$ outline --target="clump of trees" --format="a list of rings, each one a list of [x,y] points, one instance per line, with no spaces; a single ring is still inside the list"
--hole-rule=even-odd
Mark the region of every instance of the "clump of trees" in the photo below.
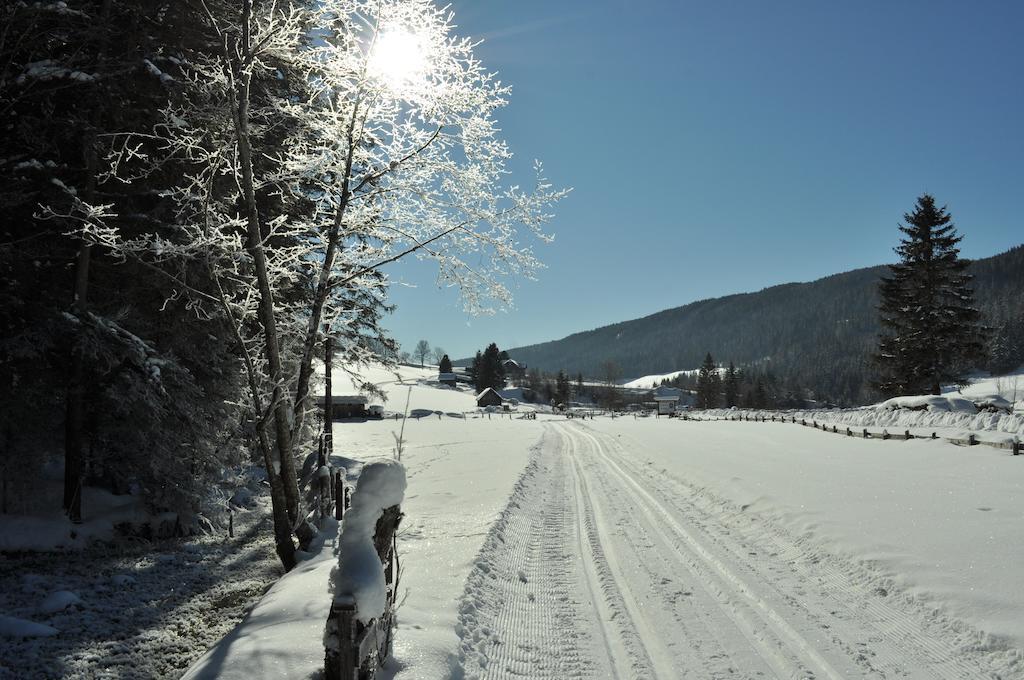
[[[927,393],[940,394],[942,384],[966,384],[967,371],[982,359],[986,333],[980,324],[980,313],[973,303],[972,277],[966,272],[968,261],[959,257],[958,245],[961,239],[946,208],[937,206],[932,196],[925,194],[918,198],[913,212],[904,215],[905,224],[898,227],[904,235],[896,249],[901,261],[890,266],[890,274],[882,279],[879,288],[879,309],[882,332],[874,359],[877,370],[875,385],[880,392],[889,396]]]
[[[351,366],[398,351],[379,324],[388,309],[383,268],[412,254],[436,261],[441,281],[459,287],[467,311],[485,311],[508,304],[505,275],[530,275],[538,264],[523,238],[545,240],[550,206],[565,193],[552,188],[541,174],[530,192],[503,185],[509,153],[492,118],[509,93],[473,56],[471,41],[453,36],[450,14],[425,0],[331,0],[315,3],[160,3],[98,0],[66,8],[62,3],[10,4],[3,7],[4,40],[0,42],[5,129],[0,164],[14,180],[0,187],[11,225],[0,247],[4,333],[0,379],[27,404],[4,412],[10,450],[33,450],[18,413],[32,414],[43,434],[65,424],[66,505],[72,506],[83,479],[138,429],[146,444],[114,470],[128,482],[148,478],[168,491],[149,495],[159,505],[182,488],[182,505],[195,505],[205,486],[236,451],[250,451],[264,465],[271,491],[277,551],[287,569],[294,565],[296,545],[312,537],[296,478],[296,462],[310,445],[314,358],[329,334],[339,363]],[[423,68],[396,73],[393,60],[374,52],[382,35],[405,37],[424,52]],[[66,409],[31,409],[52,399],[66,393]]]
[[[506,375],[502,353],[495,343],[490,343],[483,352],[478,350],[469,368],[469,375],[478,394],[488,388],[499,390],[506,386]]]

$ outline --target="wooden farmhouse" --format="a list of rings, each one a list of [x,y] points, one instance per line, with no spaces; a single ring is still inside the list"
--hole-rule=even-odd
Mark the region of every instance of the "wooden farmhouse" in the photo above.
[[[447,385],[451,387],[455,387],[457,383],[457,375],[453,372],[441,372],[438,376],[438,381],[442,384]]]
[[[518,383],[524,380],[526,376],[527,366],[512,359],[508,359],[503,362],[503,367],[507,378],[512,381]]]
[[[364,417],[368,416],[367,406],[368,400],[366,396],[358,395],[332,395],[331,406],[331,420],[347,418]],[[323,409],[325,405],[325,396],[321,395],[317,397],[317,404]]]
[[[487,388],[476,397],[477,407],[496,406],[500,406],[504,403],[504,399],[498,392],[491,388]]]

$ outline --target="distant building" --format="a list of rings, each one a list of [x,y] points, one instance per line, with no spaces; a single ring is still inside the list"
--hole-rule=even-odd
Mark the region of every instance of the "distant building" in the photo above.
[[[503,363],[504,370],[507,378],[514,381],[519,382],[526,378],[527,364],[522,364],[512,359],[506,359]]]
[[[368,417],[367,406],[368,401],[367,397],[359,395],[332,395],[331,404],[331,420],[346,418],[361,417]],[[316,398],[317,405],[322,409],[324,408],[326,399],[325,395],[321,395]]]
[[[681,389],[664,386],[660,386],[652,391],[652,399],[656,406],[656,411],[658,415],[673,415],[678,411],[679,402],[683,395],[683,391]]]
[[[491,388],[487,388],[476,397],[477,407],[496,406],[501,406],[505,400],[503,398],[498,392]]]
[[[454,372],[443,372],[439,373],[438,380],[441,383],[452,387],[456,386],[458,378]]]

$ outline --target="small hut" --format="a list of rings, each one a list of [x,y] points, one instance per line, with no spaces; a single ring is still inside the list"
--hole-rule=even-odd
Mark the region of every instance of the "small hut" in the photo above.
[[[457,378],[455,372],[441,372],[438,376],[438,381],[442,384],[447,385],[451,387],[455,387],[457,383]]]
[[[476,397],[476,402],[478,407],[495,406],[501,406],[505,400],[503,398],[498,392],[492,388],[487,388]]]
[[[335,420],[344,418],[365,417],[368,415],[367,409],[368,397],[360,395],[332,395],[331,404],[331,419]],[[323,410],[326,399],[324,395],[317,396],[317,403]]]

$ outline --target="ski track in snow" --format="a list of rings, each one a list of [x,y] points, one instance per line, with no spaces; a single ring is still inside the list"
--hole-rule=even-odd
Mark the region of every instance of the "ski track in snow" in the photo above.
[[[467,581],[458,617],[459,653],[453,661],[454,679],[564,678],[779,678],[811,680],[850,678],[1007,678],[1020,672],[1020,659],[1009,649],[908,596],[901,596],[866,567],[824,552],[809,541],[730,504],[704,489],[637,461],[615,439],[573,422],[549,423],[503,513],[491,529]]]

